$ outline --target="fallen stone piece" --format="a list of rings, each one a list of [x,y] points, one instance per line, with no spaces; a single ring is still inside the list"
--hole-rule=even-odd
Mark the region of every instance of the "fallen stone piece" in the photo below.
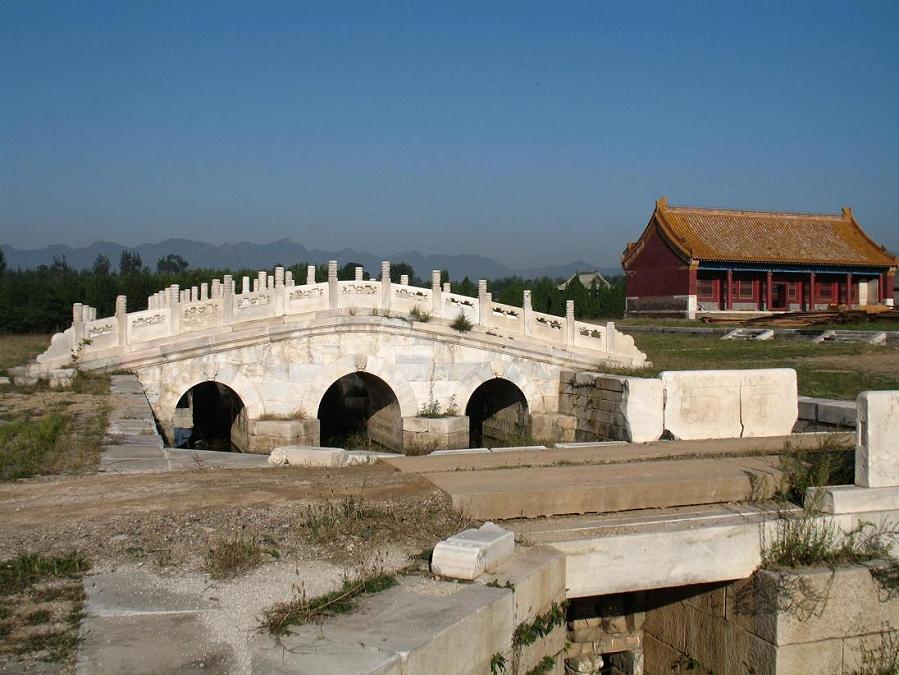
[[[0,376],[0,386],[7,385],[11,385],[12,383],[11,379],[8,377],[4,376]]]
[[[268,462],[273,465],[307,466],[314,467],[334,467],[347,465],[347,451],[340,448],[310,447],[295,446],[282,446],[272,449]]]
[[[77,375],[77,371],[73,369],[54,369],[49,371],[48,376],[48,382],[50,387],[54,389],[67,389],[71,387]]]
[[[467,529],[437,544],[433,552],[431,567],[433,573],[445,577],[472,580],[494,567],[514,552],[514,534],[498,526],[491,522],[487,522],[478,529]]]
[[[370,451],[348,451],[346,454],[346,465],[348,466],[374,464],[382,457],[387,457],[396,456],[396,453],[385,453]]]

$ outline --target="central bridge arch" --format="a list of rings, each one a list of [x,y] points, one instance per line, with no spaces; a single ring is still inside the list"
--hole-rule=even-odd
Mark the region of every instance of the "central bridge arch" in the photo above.
[[[320,442],[322,446],[344,447],[351,449],[367,448],[371,449],[386,448],[399,451],[403,450],[403,422],[398,399],[388,384],[380,378],[362,370],[342,376],[325,391],[317,411],[317,417],[320,423]]]

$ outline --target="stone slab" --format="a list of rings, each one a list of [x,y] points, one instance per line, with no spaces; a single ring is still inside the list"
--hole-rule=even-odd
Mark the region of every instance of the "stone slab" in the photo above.
[[[267,461],[273,465],[307,466],[312,467],[330,467],[345,466],[347,462],[347,451],[341,448],[286,446],[280,446],[273,449]]]
[[[629,444],[617,441],[580,444],[575,448],[557,447],[534,451],[494,452],[435,452],[425,456],[396,456],[385,458],[385,462],[405,472],[414,473],[432,473],[523,466],[552,466],[562,464],[606,464],[684,458],[775,455],[781,452],[787,444],[795,450],[818,450],[825,441],[837,445],[845,445],[853,441],[852,432],[831,433],[803,433],[777,437],[734,439],[708,439],[688,441],[661,441],[643,444]]]
[[[530,518],[566,514],[591,513],[747,500],[764,496],[763,491],[772,492],[778,481],[777,458],[725,458],[596,465],[529,467],[474,471],[459,471],[427,474],[428,479],[451,496],[455,507],[469,517],[480,519]],[[765,486],[749,478],[750,474],[772,476]]]
[[[839,486],[813,487],[807,489],[805,499],[805,508],[814,508],[825,513],[838,514],[850,514],[871,512],[894,511],[899,510],[899,487],[868,488],[851,485],[841,485]]]
[[[899,391],[866,391],[859,394],[857,401],[858,418],[855,475],[855,483],[860,486],[869,487],[899,486]]]
[[[763,526],[769,532],[776,517],[775,504],[758,505],[710,505],[659,510],[652,509],[612,514],[564,517],[508,523],[517,536],[530,542],[553,546],[566,555],[566,585],[568,598],[583,597],[747,578],[759,565]]]
[[[677,439],[727,438],[776,436],[790,433],[798,417],[797,381],[795,371],[790,369],[761,369],[757,370],[726,370],[666,371],[660,374],[665,390],[665,407],[664,418],[665,430]]]

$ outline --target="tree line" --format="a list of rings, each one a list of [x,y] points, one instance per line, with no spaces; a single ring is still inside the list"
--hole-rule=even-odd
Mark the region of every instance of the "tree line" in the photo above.
[[[123,250],[116,266],[106,255],[99,255],[90,268],[78,270],[70,266],[63,257],[55,258],[51,264],[25,270],[9,270],[0,249],[0,333],[45,333],[62,331],[70,325],[72,305],[78,301],[96,307],[98,317],[114,315],[116,295],[127,295],[129,312],[145,309],[148,296],[172,284],[187,288],[231,274],[237,282],[239,292],[242,276],[256,277],[257,270],[190,269],[189,262],[172,253],[157,260],[154,271],[145,265],[137,251]],[[491,280],[488,285],[495,302],[521,307],[523,290],[531,290],[534,311],[564,316],[566,300],[575,300],[575,312],[578,319],[614,319],[623,316],[625,301],[623,278],[610,278],[611,287],[593,285],[586,289],[576,275],[564,290],[558,289],[561,280],[545,277],[528,281],[518,276]],[[409,275],[411,285],[430,287],[430,275],[425,279],[419,278],[411,266],[401,261],[391,264],[391,280],[398,283],[401,275]],[[450,280],[448,272],[442,271],[442,282],[451,281],[454,293],[477,297],[477,282],[466,277],[460,280]],[[338,269],[338,279],[353,280],[357,263],[349,262]],[[307,264],[302,263],[285,268],[292,271],[297,284],[305,283]],[[327,280],[327,264],[316,266],[316,279],[321,281]]]

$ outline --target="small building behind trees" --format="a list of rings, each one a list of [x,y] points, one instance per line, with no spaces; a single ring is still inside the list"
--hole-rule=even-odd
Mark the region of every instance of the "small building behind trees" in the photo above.
[[[847,207],[839,214],[829,215],[733,210],[670,206],[664,197],[657,201],[654,211],[638,242],[629,243],[621,259],[626,278],[626,315],[631,316],[666,316],[691,318],[712,313],[766,313],[823,309],[836,304],[854,307],[879,304],[892,305],[897,259],[865,234]]]

